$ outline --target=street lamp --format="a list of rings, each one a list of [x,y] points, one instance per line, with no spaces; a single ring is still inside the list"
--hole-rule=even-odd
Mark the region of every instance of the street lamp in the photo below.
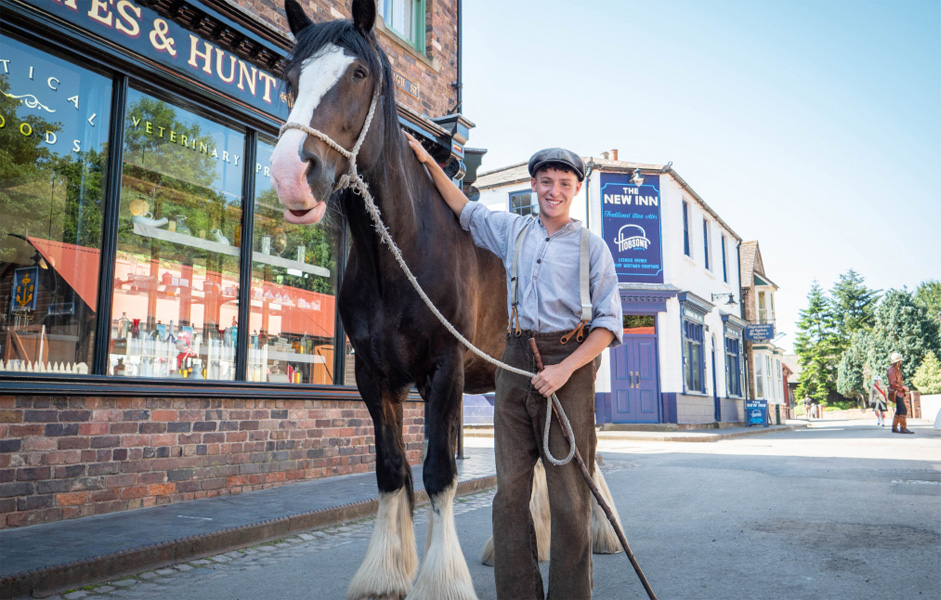
[[[736,304],[733,293],[731,292],[727,292],[725,293],[712,293],[711,296],[712,302],[714,302],[718,299],[720,299],[725,296],[728,296],[728,300],[724,305],[732,305]]]

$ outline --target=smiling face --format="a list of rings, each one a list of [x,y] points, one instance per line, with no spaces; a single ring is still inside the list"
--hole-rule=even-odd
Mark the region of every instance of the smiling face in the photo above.
[[[540,218],[548,231],[553,233],[571,221],[569,215],[573,198],[581,190],[581,183],[574,172],[564,171],[550,167],[540,170],[531,180],[531,186],[538,199],[540,211]]]

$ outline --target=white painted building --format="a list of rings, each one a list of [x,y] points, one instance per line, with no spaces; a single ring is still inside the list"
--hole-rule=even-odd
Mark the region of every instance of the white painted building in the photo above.
[[[625,329],[624,345],[614,350],[605,350],[596,385],[596,411],[598,422],[699,424],[743,421],[746,388],[744,380],[743,333],[745,322],[741,317],[740,290],[739,237],[670,166],[618,161],[614,150],[611,158],[587,160],[590,171],[570,215],[584,222],[610,245],[618,271]],[[525,162],[478,175],[479,201],[493,210],[508,210],[524,215],[538,213],[538,204],[532,191]]]

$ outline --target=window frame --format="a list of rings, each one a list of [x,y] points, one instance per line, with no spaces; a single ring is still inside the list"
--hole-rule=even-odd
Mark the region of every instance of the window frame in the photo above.
[[[721,251],[722,262],[723,282],[728,283],[727,253],[726,242],[727,242],[726,237],[724,233],[720,233]]]
[[[689,222],[689,204],[687,200],[683,199],[682,203],[683,217],[683,232],[684,252],[685,256],[692,258]]]
[[[378,4],[377,9],[385,27],[403,41],[420,53],[426,55],[426,0],[380,0]],[[393,22],[396,18],[396,3],[400,3],[404,6],[411,6],[411,32],[405,32],[394,26]],[[390,18],[386,18],[387,13],[391,10]]]
[[[215,91],[197,90],[175,73],[159,75],[146,68],[143,58],[121,54],[95,40],[77,46],[71,42],[76,32],[69,29],[50,41],[43,38],[43,32],[31,27],[31,21],[12,13],[9,24],[5,17],[3,34],[32,47],[39,54],[51,54],[82,67],[98,52],[104,53],[109,60],[96,59],[93,71],[110,80],[112,86],[110,114],[99,116],[108,131],[107,169],[103,176],[103,195],[102,246],[99,261],[99,290],[96,312],[109,317],[97,319],[93,354],[87,375],[0,371],[0,379],[11,393],[51,393],[63,395],[206,397],[268,398],[346,400],[359,398],[355,385],[344,385],[345,352],[335,352],[333,385],[249,381],[246,376],[247,352],[240,352],[236,361],[236,380],[210,380],[126,377],[112,375],[108,367],[115,265],[124,152],[125,120],[128,114],[126,101],[130,86],[176,106],[213,119],[222,125],[244,132],[241,232],[244,240],[253,240],[252,226],[255,214],[256,145],[260,134],[276,138],[277,122],[259,116]],[[240,248],[239,323],[249,323],[249,301],[252,258],[252,245],[244,242]],[[346,263],[346,250],[337,252],[338,291]],[[344,215],[338,248],[347,250],[349,234]],[[239,345],[246,348],[249,332],[247,326],[239,326]],[[337,313],[335,339],[342,342],[346,337]]]
[[[539,216],[539,205],[537,195],[529,188],[522,190],[512,191],[508,193],[508,212],[522,216]],[[525,206],[521,205],[518,210],[514,209],[513,202],[514,198],[522,198],[524,195],[528,197],[528,202]],[[525,213],[524,209],[529,209]]]
[[[703,220],[703,233],[704,255],[704,265],[706,270],[711,271],[710,258],[710,229],[709,220],[704,217]]]

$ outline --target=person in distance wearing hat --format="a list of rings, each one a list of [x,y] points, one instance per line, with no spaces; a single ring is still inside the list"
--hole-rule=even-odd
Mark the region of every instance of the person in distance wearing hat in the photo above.
[[[535,535],[529,507],[534,465],[541,456],[546,466],[551,519],[551,549],[548,597],[558,599],[584,599],[592,596],[592,554],[590,493],[574,460],[560,467],[549,464],[542,445],[548,398],[555,392],[572,426],[576,444],[587,465],[593,465],[596,442],[594,426],[594,361],[606,347],[620,345],[623,333],[622,314],[613,259],[605,242],[593,233],[589,237],[591,320],[585,321],[581,306],[579,264],[582,224],[570,217],[572,202],[581,189],[587,167],[576,153],[558,147],[537,151],[528,162],[531,187],[540,205],[537,219],[489,209],[478,202],[469,202],[415,138],[407,136],[418,160],[426,165],[440,193],[477,244],[499,256],[507,269],[509,290],[514,255],[518,255],[518,303],[513,306],[512,291],[507,295],[511,316],[503,362],[528,371],[535,370],[529,339],[535,337],[546,368],[531,379],[497,369],[494,432],[498,486],[493,503],[494,562],[497,598],[511,600],[545,598],[539,567]],[[557,424],[551,428],[550,452],[559,459],[568,455],[568,447]]]
[[[907,429],[907,408],[904,399],[905,395],[910,389],[904,385],[901,369],[902,354],[895,352],[890,355],[890,367],[888,368],[887,377],[891,393],[891,399],[895,400],[896,410],[892,427],[892,433],[913,434],[914,432]]]

